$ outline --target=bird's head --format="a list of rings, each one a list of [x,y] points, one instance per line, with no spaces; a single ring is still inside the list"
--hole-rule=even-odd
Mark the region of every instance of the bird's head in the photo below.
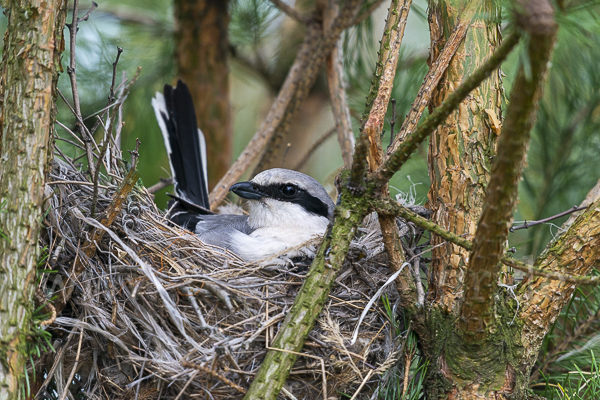
[[[296,226],[300,227],[305,225],[322,224],[326,225],[333,214],[334,204],[322,185],[313,178],[302,173],[286,169],[276,168],[261,172],[249,181],[236,183],[228,189],[241,197],[248,200],[249,224],[255,229],[263,227],[276,226]]]

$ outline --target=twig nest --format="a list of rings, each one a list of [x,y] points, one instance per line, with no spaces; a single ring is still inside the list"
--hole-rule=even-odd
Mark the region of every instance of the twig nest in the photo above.
[[[105,227],[98,222],[107,214],[122,183],[123,171],[114,171],[112,178],[102,177],[98,192],[97,219],[89,218],[94,188],[79,171],[63,162],[55,162],[46,190],[48,194],[45,236],[43,242],[51,256],[46,267],[58,273],[43,275],[41,286],[46,298],[67,299],[51,329],[57,350],[44,359],[46,371],[57,365],[68,372],[75,361],[79,334],[83,334],[77,379],[88,395],[97,398],[150,398],[176,396],[182,391],[188,394],[210,393],[210,398],[219,399],[241,398],[255,375],[308,270],[309,260],[294,261],[285,266],[246,264],[232,252],[206,245],[190,232],[172,225],[154,205],[150,194],[138,184],[132,189],[113,223]],[[358,328],[358,338],[352,346],[350,341],[364,307],[391,274],[386,265],[376,217],[370,216],[362,227],[317,324],[310,335],[285,387],[297,398],[320,398],[324,381],[330,395],[340,392],[351,396],[368,374],[367,388],[360,393],[373,393],[383,373],[396,364],[399,349],[395,339],[398,322],[394,313],[376,302]],[[384,293],[393,308],[398,296],[393,284]],[[53,381],[57,388],[66,386],[66,376],[54,373]]]

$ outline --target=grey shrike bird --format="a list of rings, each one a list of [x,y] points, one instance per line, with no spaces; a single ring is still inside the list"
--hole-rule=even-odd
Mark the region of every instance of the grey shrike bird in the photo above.
[[[256,175],[252,180],[233,184],[229,190],[247,200],[248,215],[213,214],[209,209],[206,169],[206,149],[204,137],[197,125],[193,102],[187,86],[179,80],[176,87],[165,85],[163,94],[157,92],[152,104],[164,138],[175,183],[176,195],[169,195],[174,199],[169,202],[171,222],[193,231],[204,243],[231,250],[246,261],[253,262],[268,258],[292,248],[285,256],[289,258],[311,254],[311,249],[302,249],[301,245],[314,238],[323,236],[333,214],[334,204],[322,185],[311,177],[296,171],[278,168],[267,170]]]

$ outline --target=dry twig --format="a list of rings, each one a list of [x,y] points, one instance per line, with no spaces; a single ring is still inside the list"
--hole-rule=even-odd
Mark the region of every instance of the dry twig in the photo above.
[[[86,128],[82,118],[80,104],[79,95],[77,87],[76,70],[76,38],[78,30],[78,26],[81,21],[87,21],[91,13],[99,5],[95,2],[92,2],[92,6],[82,18],[77,17],[78,11],[79,0],[74,0],[72,22],[67,24],[70,34],[70,60],[67,68],[67,72],[70,77],[73,97],[74,114],[77,120],[76,126],[82,136],[85,146],[89,170],[92,177],[95,171],[92,144],[94,141],[92,134]]]

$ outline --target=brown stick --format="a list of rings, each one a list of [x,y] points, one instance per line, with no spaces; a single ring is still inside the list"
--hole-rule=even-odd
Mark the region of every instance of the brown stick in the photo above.
[[[238,391],[240,393],[245,394],[246,390],[242,387],[236,384],[230,380],[219,374],[213,370],[209,368],[204,367],[204,366],[186,361],[184,361],[180,364],[185,368],[195,369],[201,371],[205,373],[222,382]]]
[[[81,113],[79,97],[76,76],[76,37],[78,30],[78,26],[79,22],[88,20],[90,13],[99,5],[92,1],[92,6],[86,14],[82,18],[78,18],[78,6],[79,0],[74,0],[72,20],[71,24],[66,24],[70,32],[70,60],[67,72],[70,78],[72,88],[74,113],[77,120],[76,126],[80,133],[85,144],[86,153],[90,175],[94,175],[95,169],[92,145],[93,137],[84,125]]]
[[[412,104],[410,111],[403,123],[397,135],[386,152],[386,158],[397,150],[400,145],[404,140],[416,127],[425,109],[429,103],[433,91],[438,84],[464,38],[470,23],[470,18],[466,18],[466,22],[459,23],[446,43],[440,55],[428,72],[415,99]]]
[[[411,0],[395,0],[390,7],[384,29],[374,81],[377,91],[372,103],[367,120],[363,126],[363,134],[368,138],[370,145],[367,159],[370,172],[375,171],[383,161],[383,152],[381,140],[381,135],[392,90],[401,45],[411,3]],[[405,263],[404,253],[400,243],[398,228],[394,216],[384,215],[378,215],[385,249],[388,257],[388,266],[395,272]],[[407,268],[397,277],[396,284],[404,306],[413,306],[417,300],[417,296],[411,272]],[[382,195],[389,196],[387,184],[379,190]]]
[[[343,61],[341,48],[342,44],[340,37],[327,60],[327,78],[331,104],[340,146],[345,167],[350,170],[352,163],[352,157],[355,143],[346,91],[346,84],[344,76]],[[338,11],[339,7],[335,1],[329,0],[330,5],[325,13],[325,19],[324,24],[326,33],[328,32]]]
[[[384,30],[385,34],[381,41],[380,54],[378,66],[375,72],[375,78],[374,82],[378,82],[377,91],[370,108],[369,116],[363,126],[363,131],[368,137],[370,144],[369,154],[368,158],[369,168],[372,172],[383,163],[383,152],[381,142],[381,133],[383,129],[384,121],[392,90],[399,53],[411,3],[411,0],[394,0],[390,9]]]
[[[311,146],[306,152],[306,153],[298,163],[294,166],[294,170],[300,171],[308,161],[314,152],[334,134],[336,133],[336,128],[332,128],[322,135],[318,140],[314,142]]]
[[[298,22],[302,24],[307,24],[309,21],[309,17],[304,16],[303,14],[298,11],[293,7],[281,0],[270,0],[271,3],[281,11],[288,16]]]
[[[65,386],[61,395],[60,400],[64,400],[67,395],[69,392],[70,383],[72,382],[75,374],[76,373],[79,362],[81,348],[83,336],[83,328],[81,328],[80,331],[80,336],[77,349],[76,358],[69,376],[65,382]]]
[[[174,181],[173,177],[168,177],[170,178],[160,178],[160,181],[147,189],[149,193],[153,194],[169,186],[173,185]]]

